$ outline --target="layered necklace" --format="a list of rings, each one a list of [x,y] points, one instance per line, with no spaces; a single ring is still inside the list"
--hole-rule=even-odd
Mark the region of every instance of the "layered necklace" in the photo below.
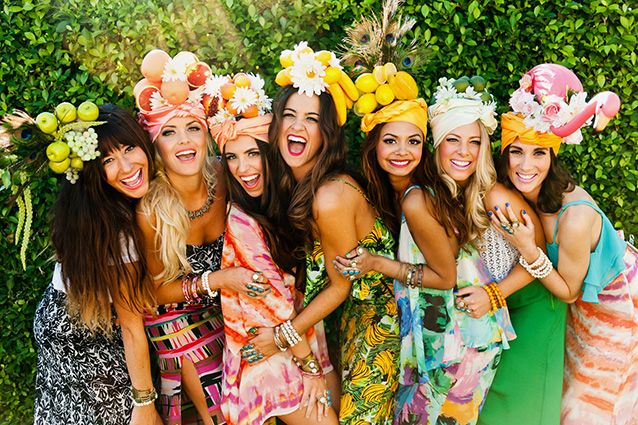
[[[207,187],[207,197],[205,202],[202,207],[196,210],[192,211],[187,210],[188,218],[192,220],[202,216],[208,212],[212,203],[214,199],[215,193],[215,187]]]

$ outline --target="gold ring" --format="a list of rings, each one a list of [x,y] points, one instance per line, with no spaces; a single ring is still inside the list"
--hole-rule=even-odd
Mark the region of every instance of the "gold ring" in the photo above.
[[[517,220],[516,220],[512,222],[511,227],[513,230],[517,229],[520,225],[521,223]]]
[[[362,255],[364,252],[364,248],[362,247],[358,247],[356,251],[358,255]]]
[[[351,268],[355,268],[357,267],[357,263],[354,259],[353,261],[351,261],[350,266]]]
[[[259,278],[261,274],[261,272],[254,272],[252,275],[252,281],[256,283],[260,282],[259,281]]]

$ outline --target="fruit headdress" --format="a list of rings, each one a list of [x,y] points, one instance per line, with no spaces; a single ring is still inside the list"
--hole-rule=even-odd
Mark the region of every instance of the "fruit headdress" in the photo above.
[[[183,51],[172,57],[162,50],[156,49],[146,54],[141,65],[141,71],[144,78],[138,82],[133,90],[139,111],[140,122],[151,137],[151,141],[155,141],[163,126],[174,117],[192,116],[200,122],[203,126],[207,127],[206,118],[215,115],[217,111],[217,107],[212,96],[206,95],[206,82],[212,73],[210,68],[206,63],[199,61],[196,55],[190,52]]]
[[[427,50],[419,45],[416,39],[407,42],[406,34],[415,24],[415,19],[405,19],[397,13],[401,0],[384,0],[381,17],[376,16],[364,17],[347,30],[343,43],[345,51],[343,58],[344,63],[352,67],[353,74],[358,76],[354,82],[360,96],[354,107],[355,114],[363,117],[361,128],[366,133],[372,130],[377,124],[394,121],[406,121],[414,124],[426,134],[427,114],[427,103],[418,97],[418,87],[413,77],[406,71],[425,61]]]
[[[501,151],[517,139],[524,143],[551,147],[557,154],[562,141],[568,144],[579,144],[582,139],[581,127],[589,125],[595,116],[594,131],[599,132],[603,130],[611,119],[619,112],[620,100],[614,92],[602,92],[591,98],[589,102],[586,101],[587,96],[578,77],[569,69],[557,64],[542,64],[536,66],[522,76],[519,82],[519,87],[512,95],[509,102],[513,112],[504,114],[502,118],[503,133]]]
[[[258,75],[247,73],[238,73],[232,78],[228,75],[214,75],[207,80],[205,92],[214,97],[218,110],[216,114],[208,119],[211,135],[218,145],[222,153],[225,143],[242,135],[247,135],[267,143],[268,139],[268,130],[272,117],[269,113],[273,101],[263,92],[264,80]]]
[[[471,78],[465,76],[457,79],[440,78],[438,87],[433,97],[435,103],[430,106],[430,121],[435,148],[439,145],[445,136],[455,128],[477,121],[483,124],[488,135],[492,135],[498,124],[495,117],[496,103],[493,97],[486,89],[486,82],[481,76],[475,76]]]
[[[0,190],[9,190],[13,193],[10,199],[18,204],[18,224],[15,235],[16,244],[22,239],[21,254],[22,265],[26,268],[26,251],[30,237],[32,220],[31,183],[44,175],[48,168],[59,174],[65,174],[67,180],[74,184],[77,180],[85,162],[97,158],[100,154],[97,148],[97,135],[92,127],[105,123],[97,120],[99,113],[98,107],[93,102],[84,102],[78,108],[65,101],[55,108],[55,113],[47,112],[40,113],[35,120],[27,113],[17,110],[3,118],[0,124],[0,172],[2,183]]]
[[[291,85],[298,89],[299,93],[309,96],[319,95],[326,90],[330,93],[336,108],[339,125],[343,127],[347,118],[347,110],[352,108],[353,102],[357,101],[359,94],[354,84],[348,75],[343,71],[339,60],[333,52],[325,51],[314,52],[303,40],[291,50],[284,50],[280,56],[280,62],[283,68],[277,75],[275,81],[280,86],[285,87]]]

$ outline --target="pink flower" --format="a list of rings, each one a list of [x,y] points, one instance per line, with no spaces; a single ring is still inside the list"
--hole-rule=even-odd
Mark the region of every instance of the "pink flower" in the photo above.
[[[530,90],[532,86],[532,77],[528,74],[524,74],[522,78],[519,80],[519,84],[520,88],[526,91],[530,91]]]
[[[543,105],[543,115],[546,121],[552,121],[560,111],[560,105],[557,103],[551,103]]]

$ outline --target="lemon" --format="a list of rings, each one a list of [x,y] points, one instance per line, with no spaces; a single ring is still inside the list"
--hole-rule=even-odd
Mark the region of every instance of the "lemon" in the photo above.
[[[283,68],[286,68],[293,65],[295,63],[292,59],[292,52],[290,51],[284,51],[280,56],[280,63]]]
[[[374,93],[377,88],[379,84],[376,79],[372,73],[363,73],[356,79],[355,84],[356,88],[362,92],[367,93]]]
[[[50,169],[54,172],[58,174],[62,174],[63,173],[69,168],[71,161],[68,157],[62,161],[61,162],[51,161],[50,160],[48,164]]]
[[[338,68],[329,66],[325,70],[325,75],[323,79],[327,84],[331,84],[335,83],[339,81],[341,77],[341,70]]]
[[[375,93],[375,97],[377,102],[382,105],[387,105],[394,100],[395,96],[389,84],[381,84],[377,89]]]
[[[315,55],[315,59],[322,63],[322,65],[327,66],[328,66],[332,56],[331,52],[323,50],[322,51],[316,52]]]
[[[387,79],[384,75],[383,70],[383,66],[378,65],[374,67],[373,74],[378,84],[382,84],[386,83]]]
[[[375,110],[378,105],[376,98],[375,93],[367,93],[362,95],[354,105],[355,112],[362,115],[369,113]]]
[[[397,69],[394,63],[390,62],[389,62],[384,65],[383,66],[383,76],[386,80],[392,75],[394,75],[397,71]]]
[[[290,70],[286,68],[287,69],[280,70],[275,79],[276,84],[283,87],[290,85],[292,82],[290,72]]]

